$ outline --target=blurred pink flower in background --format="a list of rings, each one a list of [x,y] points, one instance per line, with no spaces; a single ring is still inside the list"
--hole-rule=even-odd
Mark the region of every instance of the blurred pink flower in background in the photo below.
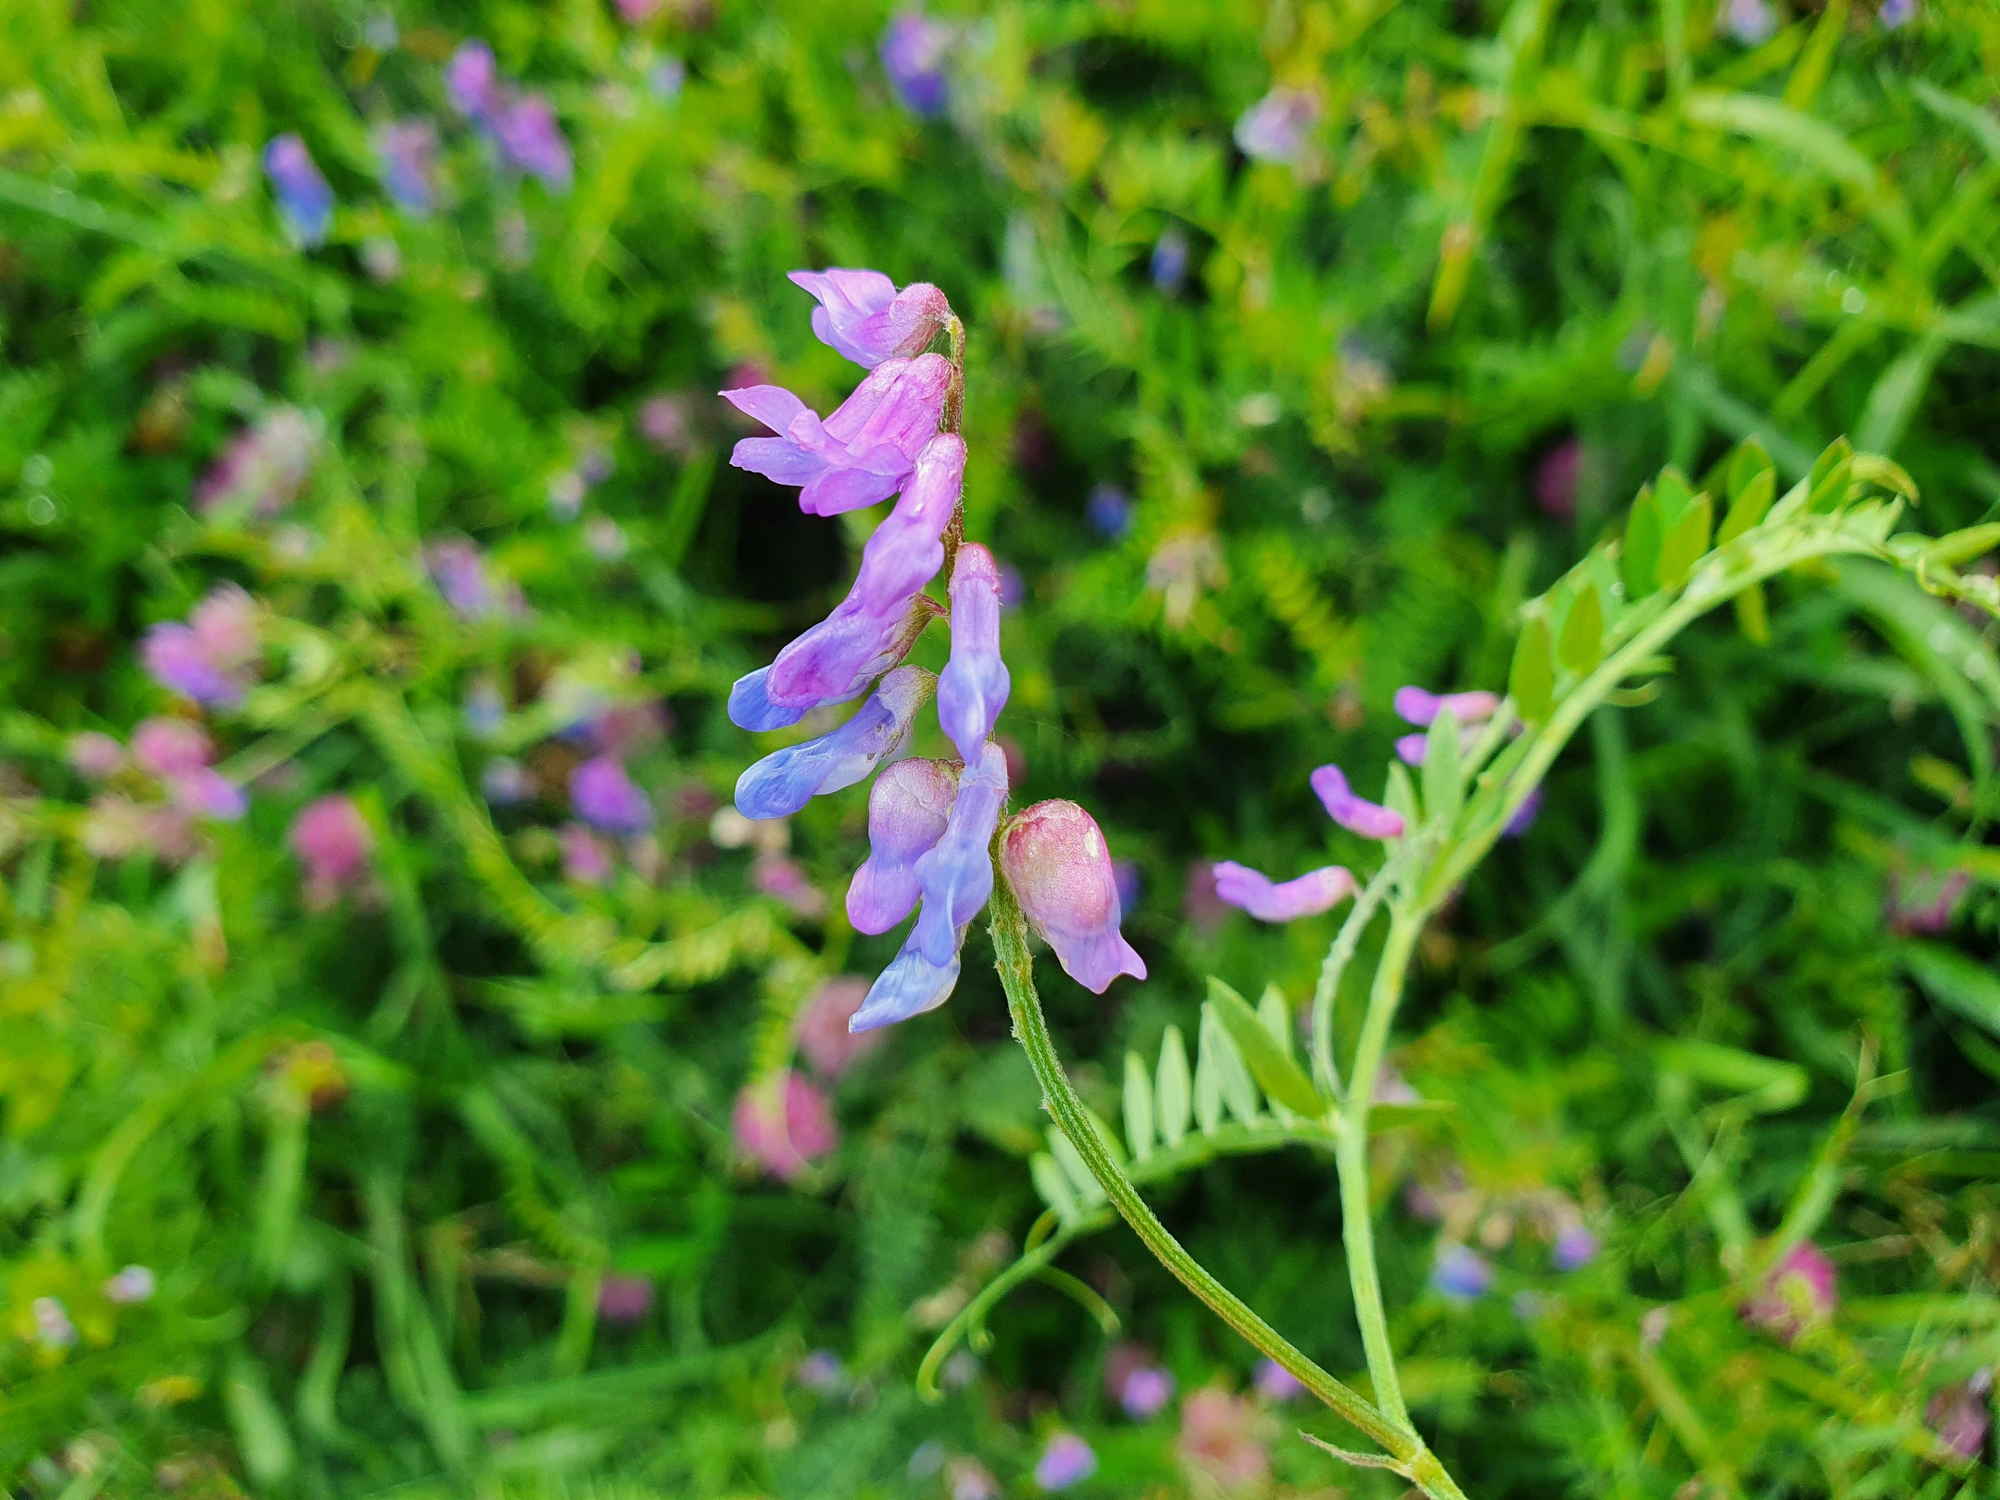
[[[879,1047],[885,1039],[881,1032],[849,1033],[848,1022],[864,1001],[871,981],[858,976],[844,975],[825,980],[806,1001],[798,1022],[798,1045],[817,1074],[830,1081],[840,1078],[858,1059]]]
[[[195,488],[195,508],[202,513],[241,511],[255,517],[268,517],[284,509],[296,499],[309,475],[323,435],[323,421],[293,406],[274,406],[236,435]]]
[[[1961,902],[1973,883],[1970,873],[1963,870],[1913,870],[1892,869],[1889,876],[1885,905],[1885,919],[1892,932],[1906,935],[1916,933],[1936,934],[1948,930]]]
[[[1290,1372],[1273,1360],[1266,1358],[1257,1363],[1253,1376],[1253,1385],[1259,1395],[1274,1403],[1288,1402],[1303,1394],[1305,1389],[1301,1382]]]
[[[72,768],[82,775],[93,780],[104,780],[123,769],[126,763],[124,747],[110,735],[94,731],[86,731],[72,736],[66,747],[66,757]]]
[[[1182,1427],[1177,1446],[1184,1464],[1228,1493],[1260,1484],[1269,1476],[1268,1441],[1276,1426],[1271,1417],[1259,1404],[1212,1384],[1188,1396],[1182,1405]]]
[[[1533,488],[1536,503],[1543,512],[1558,520],[1574,520],[1576,503],[1583,462],[1583,447],[1579,440],[1573,437],[1561,442],[1541,459],[1535,470]]]
[[[318,909],[332,905],[343,893],[361,886],[368,874],[374,836],[353,798],[337,793],[319,797],[301,810],[288,831],[288,843],[305,873],[304,897],[308,907]]]
[[[656,1289],[651,1279],[635,1275],[612,1273],[605,1276],[600,1284],[597,1302],[598,1315],[608,1323],[631,1324],[641,1321],[651,1309],[656,1297]]]
[[[732,1130],[737,1147],[765,1170],[786,1181],[795,1181],[808,1170],[811,1162],[833,1150],[839,1135],[825,1096],[801,1074],[788,1069],[775,1076],[751,1081],[739,1092],[732,1113]]]
[[[1810,1328],[1829,1321],[1838,1302],[1837,1272],[1828,1255],[1810,1240],[1794,1245],[1767,1271],[1759,1291],[1742,1306],[1744,1321],[1788,1343]]]
[[[1992,1370],[1982,1369],[1965,1381],[1949,1386],[1935,1394],[1926,1406],[1924,1420],[1946,1446],[1964,1459],[1977,1459],[1982,1455],[1992,1423],[1989,1392],[1992,1385]]]
[[[602,886],[612,879],[614,866],[610,852],[590,830],[581,823],[573,822],[563,825],[558,834],[564,877],[579,884]]]

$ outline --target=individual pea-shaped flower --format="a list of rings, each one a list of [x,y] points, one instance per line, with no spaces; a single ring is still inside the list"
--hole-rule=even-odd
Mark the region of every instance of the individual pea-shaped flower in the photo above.
[[[786,818],[802,809],[812,797],[838,791],[865,778],[881,760],[894,753],[906,739],[916,713],[933,691],[936,679],[921,667],[903,666],[887,674],[864,704],[845,724],[823,736],[776,751],[744,770],[735,787],[735,807],[748,819]]]
[[[1490,718],[1499,706],[1500,699],[1492,692],[1480,690],[1438,695],[1413,684],[1397,689],[1393,699],[1393,708],[1397,715],[1412,725],[1428,728],[1441,712],[1449,711],[1462,726],[1480,723]]]
[[[1334,822],[1364,837],[1388,840],[1402,837],[1405,831],[1403,818],[1395,811],[1359,797],[1352,792],[1344,774],[1338,766],[1330,764],[1315,769],[1310,778],[1311,785]]]
[[[852,595],[878,615],[900,610],[909,597],[934,578],[943,561],[942,534],[957,507],[962,494],[966,454],[964,440],[955,434],[940,433],[926,444],[894,509],[867,541]]]
[[[822,303],[811,315],[814,335],[854,363],[872,369],[888,359],[914,356],[924,351],[950,318],[950,306],[942,291],[929,283],[913,283],[899,291],[888,276],[875,270],[832,268],[821,271],[794,271],[788,278]]]
[[[951,364],[941,356],[928,354],[911,359],[891,359],[878,364],[839,408],[823,421],[790,390],[765,384],[721,392],[724,399],[781,435],[739,440],[732,453],[731,463],[781,484],[801,486],[800,507],[808,514],[830,516],[877,503],[900,490],[919,454],[936,431],[953,374]]]
[[[992,554],[984,547],[970,542],[959,548],[951,582],[951,656],[938,684],[939,723],[969,766],[976,761],[1009,695],[1011,679],[1000,652],[1000,574]]]
[[[806,648],[790,657],[792,693],[780,699],[771,686],[777,663],[745,675],[732,686],[728,707],[730,720],[747,731],[762,732],[795,725],[811,709],[850,701],[900,662],[940,609],[928,595],[913,595],[901,615],[880,621],[859,611],[836,614],[791,644]]]
[[[1455,1302],[1469,1302],[1484,1294],[1491,1285],[1493,1274],[1491,1264],[1463,1244],[1446,1244],[1439,1247],[1431,1275],[1431,1286],[1449,1300]]]
[[[884,933],[908,915],[921,895],[914,865],[944,834],[958,788],[957,766],[946,761],[916,758],[892,763],[879,774],[869,794],[870,855],[853,876],[846,903],[850,921],[857,930],[869,934]]]
[[[493,135],[509,165],[534,177],[553,190],[567,190],[573,178],[573,158],[549,100],[537,92],[508,99],[489,120]]]
[[[847,1022],[851,1034],[873,1031],[940,1007],[950,998],[961,969],[959,950],[966,929],[959,927],[954,934],[952,952],[945,963],[931,963],[919,946],[919,931],[914,927],[896,956],[872,984],[862,1006]]]
[[[959,940],[956,933],[982,909],[992,891],[993,869],[989,846],[1008,790],[1006,759],[1000,747],[989,742],[962,773],[945,829],[934,846],[918,858],[914,868],[924,903],[912,936],[925,961],[940,969],[953,961]]]
[[[271,140],[265,149],[264,164],[280,206],[281,213],[294,239],[305,248],[314,248],[325,242],[331,224],[334,201],[332,191],[300,136],[288,132]]]
[[[1148,969],[1120,932],[1121,908],[1112,864],[1102,832],[1090,813],[1072,801],[1052,800],[1036,804],[1009,821],[1000,841],[1000,865],[1030,924],[1051,945],[1067,974],[1095,993],[1102,994],[1120,973],[1144,980]]]
[[[1324,867],[1279,884],[1255,869],[1229,861],[1218,861],[1213,867],[1215,894],[1221,901],[1239,908],[1261,921],[1273,923],[1287,922],[1327,911],[1354,892],[1355,882],[1349,871],[1339,866]]]
[[[498,108],[501,98],[496,59],[486,42],[474,40],[461,45],[446,64],[443,74],[447,95],[455,110],[475,122],[482,123]]]
[[[578,764],[570,776],[569,789],[572,805],[579,817],[597,829],[614,833],[639,833],[651,826],[653,810],[647,794],[633,782],[616,756],[606,754],[592,757]]]

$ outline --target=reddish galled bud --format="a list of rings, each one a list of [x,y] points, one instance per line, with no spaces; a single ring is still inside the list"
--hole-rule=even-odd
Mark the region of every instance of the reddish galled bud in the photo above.
[[[1053,800],[1035,804],[1008,822],[1000,844],[1000,866],[1032,927],[1048,942],[1071,977],[1100,995],[1120,973],[1144,980],[1147,966],[1118,930],[1121,912],[1114,869],[1102,832],[1090,814],[1072,801]]]

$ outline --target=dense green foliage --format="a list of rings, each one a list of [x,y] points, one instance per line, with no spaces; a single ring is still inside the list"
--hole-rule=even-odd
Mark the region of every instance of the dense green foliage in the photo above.
[[[1986,0],[1930,0],[1894,30],[1857,0],[1769,7],[1769,35],[1741,43],[1702,0],[1152,0],[994,5],[955,17],[949,113],[917,118],[884,79],[874,6],[670,2],[636,25],[601,0],[464,5],[8,0],[0,23],[0,1475],[24,1494],[938,1496],[962,1454],[1023,1495],[1048,1433],[1085,1434],[1101,1464],[1077,1495],[1214,1494],[1218,1478],[1177,1444],[1176,1411],[1130,1422],[1104,1394],[1109,1315],[1192,1391],[1248,1385],[1252,1356],[1087,1202],[1066,1217],[1061,1255],[987,1314],[992,1341],[927,1404],[915,1377],[934,1336],[1016,1255],[1043,1209],[1045,1121],[977,928],[951,1004],[899,1027],[834,1090],[842,1143],[791,1184],[758,1175],[731,1138],[737,1091],[791,1062],[800,1008],[826,978],[877,973],[897,943],[849,931],[840,899],[867,837],[860,792],[819,799],[779,834],[716,818],[742,765],[770,746],[723,715],[727,686],[840,597],[874,513],[820,521],[726,459],[745,426],[710,395],[752,365],[825,410],[853,383],[784,273],[830,263],[937,282],[967,322],[968,528],[1022,575],[1006,628],[1020,801],[1077,798],[1141,878],[1125,927],[1153,972],[1098,999],[1042,965],[1050,1022],[1091,1106],[1128,1122],[1127,1050],[1153,1071],[1169,1026],[1197,1040],[1206,975],[1301,1011],[1339,914],[1268,927],[1214,905],[1195,862],[1236,858],[1279,876],[1379,855],[1323,817],[1306,776],[1327,760],[1379,788],[1399,685],[1505,688],[1526,601],[1566,574],[1667,463],[1725,493],[1724,457],[1754,434],[1788,488],[1840,433],[1913,476],[1932,535],[2000,512],[2000,13]],[[1420,1097],[1374,1143],[1386,1298],[1416,1420],[1473,1497],[2000,1494],[1989,1469],[1943,1464],[1925,1410],[2000,1357],[2000,986],[1993,742],[2000,678],[1990,625],[1872,563],[1845,560],[1776,578],[1767,601],[1691,628],[1556,763],[1539,821],[1485,862],[1422,937],[1392,1061]],[[1330,1371],[1360,1371],[1330,1158],[1307,1140],[1268,1150],[1219,1115],[1146,1190],[1200,1259]],[[140,670],[138,640],[229,580],[259,601],[257,685],[206,721],[249,810],[156,857],[113,847],[102,799],[158,797],[127,769],[104,792],[72,765],[72,736],[188,710]],[[628,759],[659,820],[592,882],[562,852],[580,706],[660,704],[670,721]],[[567,189],[512,175],[447,103],[439,67],[470,37],[553,101],[577,163]],[[1741,1315],[1747,1257],[1803,1201],[1841,1278],[1834,1317],[1789,1339]],[[196,504],[197,484],[241,431],[298,410],[311,468],[280,513]],[[286,830],[331,791],[353,794],[373,837],[366,878],[332,897],[304,888]],[[1353,1436],[1302,1404],[1264,1415],[1273,1493],[1398,1495],[1290,1435]],[[306,141],[339,201],[326,244],[301,250],[276,209],[260,156],[281,131]],[[408,214],[383,193],[373,130],[417,115],[438,121],[440,205]],[[1231,128],[1276,82],[1320,101],[1297,162],[1246,160]],[[423,551],[471,537],[501,605],[448,608]],[[1490,1293],[1455,1300],[1428,1283],[1440,1237],[1472,1244],[1497,1268]],[[1601,1246],[1581,1270],[1551,1270],[1549,1235],[1577,1215]],[[636,1321],[598,1316],[611,1276],[658,1288]],[[104,1279],[136,1263],[158,1279],[145,1301],[113,1301]],[[1135,502],[1116,536],[1086,513],[1105,483]],[[1178,287],[1148,270],[1163,233],[1188,245]],[[797,1378],[810,1349],[839,1355],[838,1381]],[[503,756],[526,796],[486,799]]]

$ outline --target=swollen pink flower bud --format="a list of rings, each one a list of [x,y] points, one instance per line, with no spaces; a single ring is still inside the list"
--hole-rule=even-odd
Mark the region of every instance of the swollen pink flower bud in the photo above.
[[[357,885],[366,874],[374,835],[351,797],[330,793],[305,806],[293,823],[287,841],[305,871],[307,904],[320,907],[331,903],[342,889]]]
[[[806,513],[828,516],[874,504],[897,492],[911,473],[918,455],[936,432],[953,373],[950,363],[936,354],[887,361],[877,366],[831,416],[823,421],[790,391],[770,384],[723,391],[722,397],[781,436],[739,440],[732,454],[732,464],[786,485],[801,485],[800,506]]]
[[[919,354],[943,327],[950,314],[949,302],[936,286],[916,282],[898,291],[889,277],[874,270],[830,268],[823,272],[795,271],[788,278],[821,301],[811,318],[816,337],[855,363],[872,369],[888,358]]]
[[[1100,995],[1120,973],[1144,980],[1147,966],[1120,933],[1121,908],[1112,863],[1100,828],[1088,812],[1072,801],[1052,800],[1036,804],[1009,821],[1000,841],[1000,865],[1032,927],[1049,943],[1069,976]]]
[[[806,1173],[812,1160],[827,1154],[838,1142],[838,1132],[825,1096],[802,1076],[788,1069],[777,1076],[750,1082],[739,1092],[732,1113],[732,1132],[737,1146],[765,1170],[787,1181],[793,1181]]]
[[[967,765],[975,764],[1009,695],[1011,679],[1000,652],[1000,574],[992,554],[982,545],[968,543],[959,548],[950,587],[952,644],[950,660],[939,680],[938,708],[940,725]]]
[[[1310,778],[1312,787],[1335,822],[1364,837],[1380,839],[1402,838],[1405,830],[1403,817],[1394,811],[1354,795],[1343,773],[1338,766],[1329,764],[1315,769]]]
[[[1260,921],[1275,923],[1286,922],[1325,912],[1353,893],[1356,884],[1350,872],[1339,866],[1323,867],[1279,885],[1257,870],[1229,861],[1218,861],[1213,868],[1216,896],[1222,901],[1243,910]]]
[[[889,765],[876,779],[869,797],[870,855],[854,875],[846,898],[851,924],[868,935],[885,932],[909,914],[920,895],[915,869],[916,860],[932,848],[944,832],[958,788],[957,767],[946,761],[912,758]]]

